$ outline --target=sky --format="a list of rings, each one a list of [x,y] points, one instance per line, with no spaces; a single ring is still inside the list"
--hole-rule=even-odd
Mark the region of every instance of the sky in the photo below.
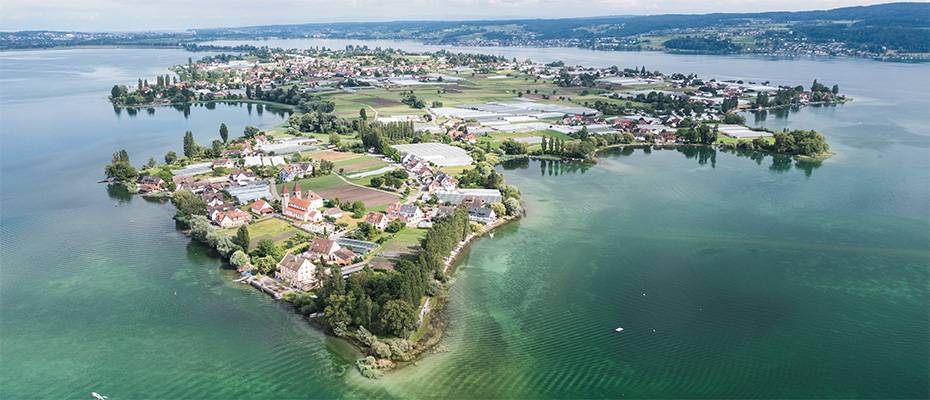
[[[33,30],[111,31],[178,30],[198,28],[324,22],[411,20],[444,20],[530,18],[557,18],[587,16],[681,13],[791,11],[834,8],[847,6],[885,3],[890,1],[850,0],[680,0],[651,1],[643,0],[340,0],[0,0],[0,31]]]

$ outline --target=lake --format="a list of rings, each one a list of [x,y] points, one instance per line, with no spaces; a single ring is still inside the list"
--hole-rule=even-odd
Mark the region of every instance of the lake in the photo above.
[[[371,398],[574,397],[927,398],[930,346],[930,66],[845,59],[787,59],[607,52],[576,49],[450,48],[459,51],[486,51],[511,57],[601,65],[640,66],[665,71],[808,85],[815,78],[856,98],[852,103],[748,119],[767,128],[814,128],[825,133],[836,155],[818,166],[698,149],[610,150],[592,168],[556,162],[516,162],[501,166],[508,183],[520,186],[529,215],[474,243],[458,267],[449,307],[451,327],[437,353],[377,381],[367,380],[354,371],[355,351],[339,340],[328,337],[261,293],[230,282],[235,275],[205,249],[174,230],[172,205],[127,196],[96,183],[113,152],[125,147],[135,165],[180,149],[184,131],[192,130],[200,144],[216,138],[221,121],[237,134],[247,125],[267,127],[284,121],[286,114],[243,104],[117,113],[105,99],[112,85],[166,72],[167,66],[203,56],[179,50],[95,49],[0,52],[0,358],[0,398],[75,398],[93,391],[119,398]],[[346,41],[303,40],[270,42],[275,46],[344,46]],[[411,50],[430,48],[408,42],[391,42]]]

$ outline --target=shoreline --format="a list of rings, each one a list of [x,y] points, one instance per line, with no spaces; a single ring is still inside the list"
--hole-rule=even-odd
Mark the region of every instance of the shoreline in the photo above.
[[[126,105],[111,103],[114,107],[119,107],[127,109],[134,109],[139,110],[160,107],[188,106],[212,104],[233,103],[244,103],[259,104],[268,106],[284,108],[291,112],[296,111],[296,106],[283,103],[273,102],[265,100],[247,99],[217,99],[215,100],[201,100],[190,102],[147,103],[143,104]]]
[[[440,343],[445,334],[445,329],[449,322],[445,313],[448,302],[448,291],[454,282],[451,278],[457,269],[467,249],[479,239],[492,233],[499,228],[521,219],[526,214],[525,209],[521,216],[502,218],[487,226],[480,232],[471,233],[456,246],[444,260],[443,269],[448,278],[437,295],[432,297],[428,297],[419,311],[426,307],[430,308],[423,316],[422,323],[426,325],[427,330],[415,343],[411,343],[411,349],[404,355],[410,358],[402,361],[374,358],[375,367],[366,364],[365,367],[374,374],[366,374],[363,370],[363,364],[357,363],[357,369],[365,378],[376,379],[386,372],[390,372],[415,364],[431,350],[435,349]],[[369,352],[371,348],[360,341],[355,334],[344,337],[332,335],[324,330],[325,334],[346,340],[361,353],[370,357]],[[367,360],[363,358],[357,361]],[[422,325],[418,329],[423,329]]]

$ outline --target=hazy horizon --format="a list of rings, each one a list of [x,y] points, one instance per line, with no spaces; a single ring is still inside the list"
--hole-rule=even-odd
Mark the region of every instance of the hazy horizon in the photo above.
[[[265,25],[341,22],[376,22],[414,20],[479,20],[537,18],[548,19],[621,15],[689,14],[819,10],[851,6],[884,4],[890,1],[827,0],[813,3],[801,0],[778,1],[774,0],[714,0],[698,3],[685,0],[664,1],[660,4],[639,0],[519,0],[513,1],[491,0],[453,0],[445,1],[423,0],[351,0],[337,5],[319,0],[269,0],[262,2],[235,0],[205,0],[192,4],[179,0],[165,0],[158,2],[135,0],[115,2],[111,0],[89,0],[73,2],[65,0],[8,0],[0,5],[0,31],[46,30],[69,31],[181,31],[189,29]]]

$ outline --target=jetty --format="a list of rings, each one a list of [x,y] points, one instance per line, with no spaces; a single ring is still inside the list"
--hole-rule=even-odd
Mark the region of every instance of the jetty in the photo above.
[[[277,300],[281,300],[284,296],[284,295],[293,290],[283,286],[273,279],[266,276],[246,276],[235,281],[237,282],[246,283],[270,295]]]

